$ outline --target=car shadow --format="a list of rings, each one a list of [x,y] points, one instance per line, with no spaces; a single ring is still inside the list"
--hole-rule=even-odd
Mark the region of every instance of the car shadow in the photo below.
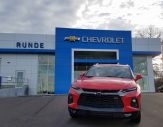
[[[91,127],[110,127],[108,126],[113,127],[132,127],[130,126],[135,127],[139,127],[140,124],[138,124],[130,122],[130,120],[128,119],[113,118],[103,117],[91,117],[93,116],[89,117],[88,116],[86,117],[71,118],[67,121],[68,123],[66,124],[70,126],[67,127],[71,126],[71,127],[75,126],[73,127],[79,127],[83,126],[88,127],[86,126]]]

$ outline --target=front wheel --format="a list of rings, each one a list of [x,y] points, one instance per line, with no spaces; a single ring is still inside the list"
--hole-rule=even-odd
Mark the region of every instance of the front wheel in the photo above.
[[[72,109],[68,108],[69,112],[69,114],[71,117],[72,118],[77,118],[78,116],[77,111],[74,109]]]
[[[133,113],[131,118],[131,122],[138,123],[140,123],[141,119],[141,111],[135,113]]]

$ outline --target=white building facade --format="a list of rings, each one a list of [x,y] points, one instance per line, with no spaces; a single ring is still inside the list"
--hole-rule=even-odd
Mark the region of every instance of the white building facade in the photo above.
[[[27,85],[29,89],[29,94],[34,95],[48,93],[55,93],[55,77],[58,75],[55,75],[55,35],[33,34],[28,34],[6,33],[1,33],[0,36],[0,76],[2,77],[1,82],[1,86],[6,87],[22,87],[23,85]],[[160,45],[160,40],[158,39],[133,38],[132,41],[133,61],[134,69],[134,73],[140,73],[143,75],[143,79],[139,83],[141,87],[143,92],[155,92],[154,79],[152,62],[152,58],[160,54],[161,50]]]

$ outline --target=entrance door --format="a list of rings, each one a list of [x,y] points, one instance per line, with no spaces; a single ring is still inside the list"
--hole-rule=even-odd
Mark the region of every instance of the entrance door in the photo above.
[[[79,78],[80,74],[81,73],[85,72],[93,65],[97,63],[106,64],[110,63],[111,64],[117,64],[118,62],[119,57],[118,50],[94,50],[90,49],[88,50],[84,49],[78,50],[80,49],[75,49],[77,50],[73,50],[72,53],[73,58],[72,63],[72,81],[77,80]]]
[[[143,78],[140,80],[138,82],[141,88],[142,92],[149,92],[150,90],[149,84],[148,81],[149,73],[148,75],[148,70],[147,66],[148,68],[147,63],[148,65],[147,61],[147,57],[143,56],[144,57],[140,56],[134,56],[133,59],[134,68],[134,72],[135,76],[137,74],[142,74]]]
[[[24,71],[16,71],[16,87],[22,87],[24,82]]]
[[[38,58],[39,63],[38,66],[38,84],[37,93],[40,94],[54,94],[54,56],[52,55],[39,55]]]

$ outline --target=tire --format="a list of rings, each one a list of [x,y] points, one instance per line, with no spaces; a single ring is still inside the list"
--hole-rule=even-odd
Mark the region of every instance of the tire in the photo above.
[[[133,113],[131,118],[131,122],[136,123],[140,123],[141,119],[141,111],[135,113]]]
[[[77,111],[73,109],[68,108],[69,112],[69,114],[71,117],[72,118],[77,118],[78,116]]]

